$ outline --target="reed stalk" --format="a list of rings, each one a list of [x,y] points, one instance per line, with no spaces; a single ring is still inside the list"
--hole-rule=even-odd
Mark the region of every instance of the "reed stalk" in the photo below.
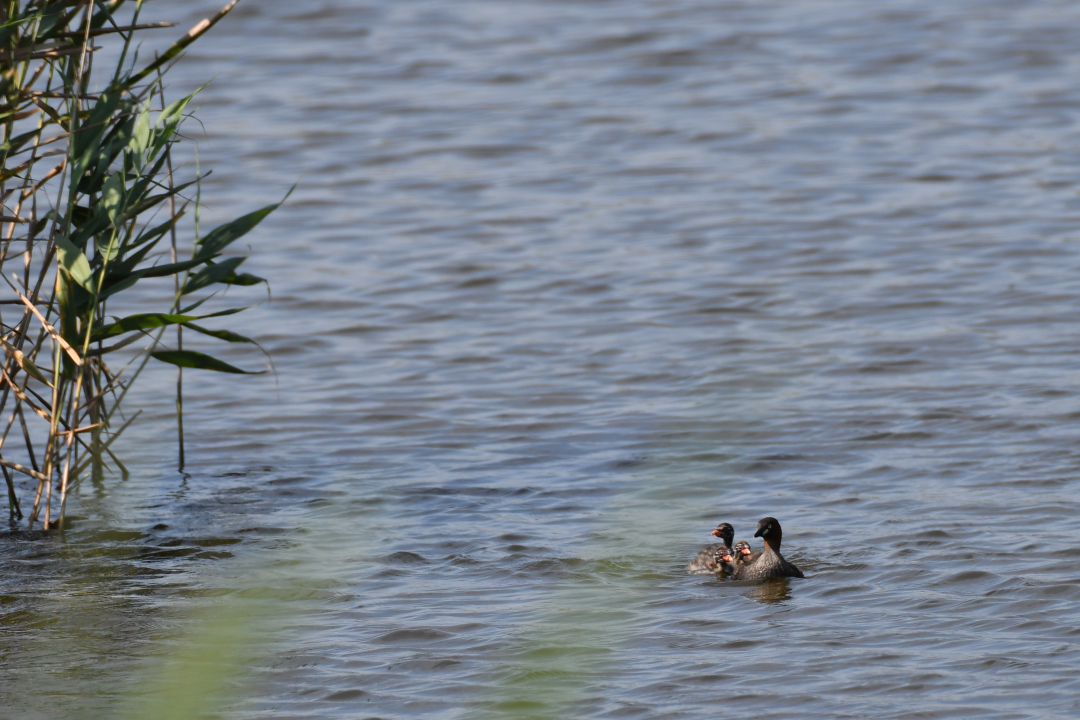
[[[230,330],[206,327],[201,321],[233,315],[244,308],[202,309],[227,286],[253,286],[266,280],[239,270],[246,257],[230,252],[230,246],[281,204],[269,205],[202,234],[182,222],[192,208],[196,217],[200,174],[179,181],[172,154],[194,93],[169,102],[164,81],[173,61],[235,6],[235,0],[188,31],[148,63],[139,60],[136,39],[172,26],[166,23],[140,21],[143,0],[0,0],[0,279],[0,385],[0,462],[11,516],[46,529],[62,523],[68,496],[86,471],[99,478],[108,467],[127,472],[110,447],[135,417],[116,423],[126,391],[150,359],[188,368],[243,374],[250,372],[182,346],[183,329],[225,342],[254,344],[251,339]],[[115,372],[107,362],[120,350],[128,359],[139,341],[144,343],[132,373]],[[109,312],[146,303],[155,294],[167,298],[157,310],[117,315]],[[183,463],[182,376],[176,384],[181,467]],[[94,64],[107,47],[116,65]],[[174,346],[164,344],[164,330],[176,329]]]

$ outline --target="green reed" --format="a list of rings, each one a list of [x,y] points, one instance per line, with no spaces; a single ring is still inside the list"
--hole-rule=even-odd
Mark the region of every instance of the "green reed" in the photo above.
[[[254,343],[240,333],[202,326],[202,320],[234,314],[244,308],[205,310],[204,304],[227,286],[264,284],[265,279],[239,271],[247,256],[223,253],[279,205],[270,205],[202,234],[197,230],[199,175],[175,182],[172,152],[193,94],[167,103],[163,79],[175,58],[233,8],[235,0],[188,32],[152,60],[140,60],[135,39],[171,25],[140,22],[143,0],[0,0],[0,275],[8,292],[0,293],[0,461],[12,518],[23,518],[22,500],[32,497],[27,526],[48,529],[62,521],[68,492],[86,472],[99,478],[109,463],[125,472],[110,445],[135,416],[119,424],[117,412],[128,388],[150,358],[177,366],[233,373],[248,372],[208,355],[182,347],[182,329],[230,343]],[[167,284],[155,311],[116,316],[108,311],[154,292],[154,281]],[[149,341],[138,361],[119,371],[106,364],[115,352],[141,340]],[[106,47],[116,64],[94,63]],[[182,380],[177,381],[177,410],[181,410]],[[165,345],[165,331],[175,329],[175,340]]]

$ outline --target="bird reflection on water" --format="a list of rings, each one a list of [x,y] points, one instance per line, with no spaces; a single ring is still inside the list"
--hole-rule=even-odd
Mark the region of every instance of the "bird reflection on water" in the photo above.
[[[759,583],[749,587],[745,596],[765,604],[772,604],[781,603],[790,599],[791,581],[787,578],[777,578]]]

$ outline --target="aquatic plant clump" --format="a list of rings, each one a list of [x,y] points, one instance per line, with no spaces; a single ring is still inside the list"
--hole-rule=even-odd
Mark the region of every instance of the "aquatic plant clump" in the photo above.
[[[39,521],[45,530],[62,521],[68,493],[83,475],[100,476],[109,467],[126,472],[110,445],[135,418],[118,413],[125,394],[148,360],[231,373],[248,372],[209,355],[183,348],[183,328],[228,343],[253,343],[240,333],[203,326],[203,321],[236,313],[244,308],[211,309],[206,303],[226,286],[253,286],[266,280],[239,270],[246,257],[225,252],[279,205],[269,205],[201,235],[198,225],[199,174],[174,183],[173,149],[193,94],[168,102],[163,80],[174,59],[235,6],[234,0],[150,59],[140,58],[135,39],[172,25],[140,22],[143,0],[14,0],[0,5],[0,250],[0,464],[12,519],[26,517],[30,529]],[[165,283],[159,306],[148,312],[112,314],[138,297],[143,311],[153,283]],[[124,347],[127,362],[137,341],[148,343],[123,370],[107,364]],[[182,379],[177,381],[177,410],[182,420]]]

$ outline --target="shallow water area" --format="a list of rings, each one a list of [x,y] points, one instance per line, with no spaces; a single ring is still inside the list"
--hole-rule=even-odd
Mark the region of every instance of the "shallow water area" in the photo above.
[[[249,378],[187,373],[188,468],[176,472],[171,370],[154,369],[132,393],[143,414],[119,448],[132,477],[79,486],[63,533],[0,536],[0,702],[14,716],[272,718],[694,718],[716,713],[757,718],[1073,718],[1080,710],[1080,550],[1075,549],[1080,284],[1077,89],[1080,7],[1064,2],[574,2],[376,2],[244,0],[173,71],[177,94],[216,78],[199,96],[199,162],[207,168],[205,228],[279,199],[299,179],[290,201],[249,236],[248,271],[271,279],[272,298],[237,317],[272,357],[276,373]],[[723,519],[747,540],[765,514],[783,522],[783,551],[808,577],[756,585],[684,572]],[[217,7],[201,0],[174,10],[185,28]],[[230,363],[259,368],[257,352],[206,347]],[[238,288],[227,299],[241,305],[266,299],[258,290]]]

